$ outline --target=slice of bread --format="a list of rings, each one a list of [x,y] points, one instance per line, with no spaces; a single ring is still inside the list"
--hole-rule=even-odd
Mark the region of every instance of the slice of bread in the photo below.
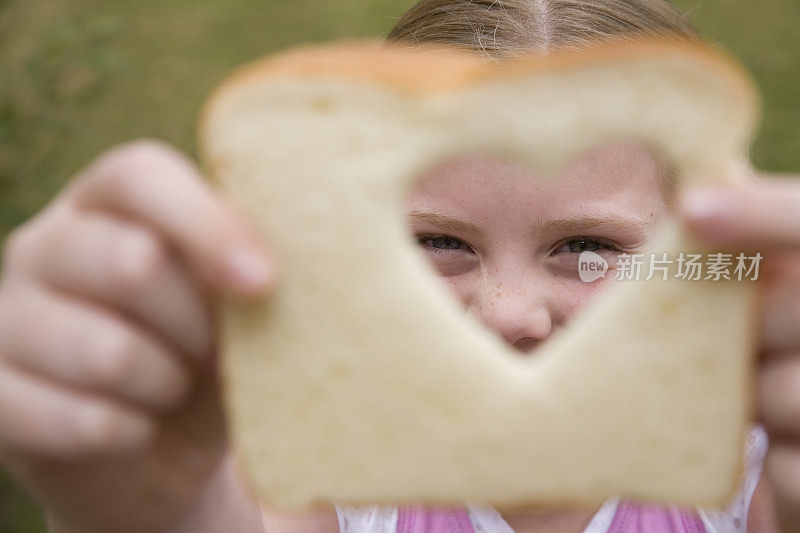
[[[699,45],[655,41],[606,45],[591,51],[491,65],[463,52],[352,42],[295,49],[247,66],[227,78],[206,103],[200,126],[202,158],[220,188],[255,224],[279,264],[280,282],[274,294],[258,303],[224,302],[221,311],[221,348],[224,391],[234,451],[256,494],[271,506],[302,507],[322,503],[481,503],[504,509],[528,505],[596,504],[610,495],[710,506],[723,505],[739,483],[745,429],[751,412],[750,369],[754,340],[753,282],[648,280],[616,283],[530,359],[521,358],[461,310],[411,243],[402,214],[404,198],[415,178],[447,155],[478,152],[513,158],[540,172],[552,172],[592,146],[611,140],[638,140],[662,154],[676,171],[678,183],[746,179],[746,150],[761,112],[749,77],[734,61]],[[659,252],[702,251],[675,222],[667,222],[651,247]]]

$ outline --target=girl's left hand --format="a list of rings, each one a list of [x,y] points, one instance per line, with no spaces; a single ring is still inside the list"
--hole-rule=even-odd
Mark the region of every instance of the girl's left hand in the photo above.
[[[766,179],[762,176],[746,185],[722,185],[694,187],[681,196],[679,211],[689,229],[716,251],[743,251],[762,254],[759,276],[763,289],[758,336],[759,370],[757,378],[759,419],[768,433],[770,444],[762,478],[769,482],[777,516],[782,531],[800,531],[800,176],[787,176],[782,179]]]

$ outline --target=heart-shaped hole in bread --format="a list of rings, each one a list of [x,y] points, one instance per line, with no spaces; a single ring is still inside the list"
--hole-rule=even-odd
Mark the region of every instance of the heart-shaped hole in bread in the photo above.
[[[227,302],[222,311],[223,382],[234,450],[257,495],[270,505],[298,507],[319,503],[482,503],[504,508],[533,504],[595,504],[610,495],[718,506],[734,491],[741,468],[742,440],[749,413],[748,374],[753,332],[753,283],[667,280],[619,283],[601,295],[532,358],[520,358],[495,335],[465,314],[410,243],[403,205],[415,181],[440,162],[461,154],[486,154],[511,160],[542,175],[553,174],[586,151],[607,142],[640,142],[661,154],[675,170],[677,186],[702,180],[744,180],[747,146],[758,118],[757,99],[748,78],[734,63],[703,47],[665,42],[640,42],[544,59],[534,58],[496,66],[454,51],[397,48],[369,42],[301,48],[245,67],[222,84],[206,106],[201,127],[201,149],[208,168],[226,194],[255,223],[280,266],[280,283],[272,296],[255,304]],[[666,222],[652,241],[653,249],[673,254],[698,248],[675,222]]]
[[[575,315],[613,281],[662,275],[669,265],[663,259],[652,263],[653,273],[641,264],[659,220],[669,214],[675,172],[645,145],[616,142],[594,147],[552,176],[533,172],[524,166],[484,154],[462,154],[432,167],[414,184],[404,209],[413,241],[468,314],[477,318],[520,353],[531,353],[553,333],[563,328]],[[364,255],[384,244],[378,241],[365,243]],[[595,342],[601,344],[615,341],[602,335]],[[620,258],[621,270],[615,270]]]

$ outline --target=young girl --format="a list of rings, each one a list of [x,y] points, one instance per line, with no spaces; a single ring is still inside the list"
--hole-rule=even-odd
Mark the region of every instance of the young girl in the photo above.
[[[109,150],[84,170],[45,209],[12,233],[5,244],[0,293],[0,459],[45,507],[51,531],[168,531],[315,532],[358,531],[595,532],[777,531],[772,509],[786,531],[800,530],[800,325],[800,185],[789,181],[756,180],[745,187],[688,190],[675,204],[689,229],[718,248],[751,248],[765,255],[761,274],[767,278],[760,333],[759,414],[766,431],[773,437],[759,483],[766,438],[757,428],[750,436],[748,463],[740,492],[726,512],[714,513],[611,499],[599,509],[557,512],[520,511],[501,515],[485,507],[336,507],[299,517],[260,507],[246,492],[226,452],[224,422],[215,387],[213,299],[223,294],[244,298],[263,295],[280,280],[280,268],[259,245],[247,222],[209,188],[190,160],[156,141],[139,141]],[[445,161],[421,181],[407,202],[409,223],[421,247],[463,305],[525,357],[601,290],[604,282],[582,283],[577,276],[577,254],[588,249],[607,256],[637,249],[647,239],[666,204],[664,177],[654,157],[636,143],[613,143],[583,155],[552,181],[539,180],[515,164],[475,154]],[[532,49],[544,53],[564,47],[589,46],[610,37],[640,33],[697,38],[684,18],[664,0],[430,0],[415,5],[390,35],[405,42],[444,41],[496,58]]]

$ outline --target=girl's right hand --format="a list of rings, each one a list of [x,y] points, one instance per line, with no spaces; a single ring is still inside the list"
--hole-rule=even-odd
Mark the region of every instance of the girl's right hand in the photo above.
[[[179,524],[223,468],[226,444],[224,422],[215,384],[215,332],[212,300],[221,293],[246,298],[261,295],[273,282],[272,268],[251,227],[212,191],[189,160],[175,150],[157,141],[138,141],[109,150],[80,173],[46,208],[11,233],[4,246],[0,293],[0,460],[43,504],[56,529],[87,531],[152,531]]]

